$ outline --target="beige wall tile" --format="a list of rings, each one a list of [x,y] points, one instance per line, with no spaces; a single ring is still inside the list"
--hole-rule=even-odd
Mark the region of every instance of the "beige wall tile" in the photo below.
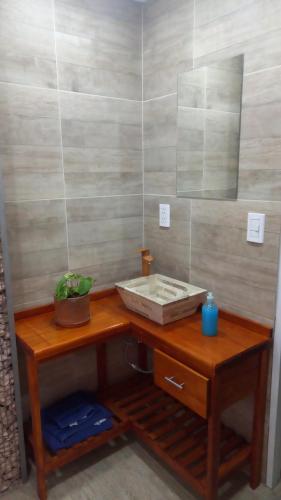
[[[138,252],[138,248],[140,248],[141,240],[135,241],[130,240],[128,247],[131,246],[132,252],[129,250],[124,252],[124,259],[122,252],[115,254],[114,258],[105,262],[102,262],[98,259],[88,266],[84,267],[78,267],[76,271],[93,277],[95,281],[93,290],[97,290],[114,287],[117,282],[134,278],[140,275],[141,271],[141,261]]]
[[[280,237],[280,226],[281,220],[280,203],[274,203],[242,201],[232,202],[192,201],[191,263],[191,278],[193,283],[213,290],[216,294],[218,300],[224,308],[235,310],[247,316],[270,323],[274,316],[275,298]],[[247,233],[247,215],[248,211],[259,211],[266,214],[266,224],[265,241],[263,245],[250,244],[246,241]]]
[[[106,241],[95,245],[91,244],[87,244],[79,246],[72,246],[69,250],[69,264],[71,269],[75,269],[84,267],[88,267],[96,265],[100,266],[102,265],[106,266],[112,262],[129,259],[134,257],[138,249],[141,245],[141,235],[137,238],[122,239],[114,241]]]
[[[31,146],[10,146],[8,147],[2,146],[0,153],[2,164],[5,198],[8,201],[35,200],[39,198],[46,199],[62,198],[64,194],[63,176],[61,156],[61,151],[59,147]]]
[[[152,217],[159,218],[159,204],[170,204],[170,211],[171,221],[176,220],[189,221],[190,217],[190,207],[191,203],[189,199],[178,198],[175,196],[144,196],[144,217]]]
[[[64,147],[80,147],[126,149],[130,149],[141,150],[141,104],[135,101],[125,101],[93,96],[89,96],[81,94],[61,93],[60,97],[62,114],[62,129],[63,143]]]
[[[70,268],[85,271],[96,278],[96,286],[111,285],[120,280],[138,273],[140,266],[140,259],[137,253],[137,248],[141,246],[143,226],[142,215],[143,209],[141,196],[127,197],[119,197],[99,198],[71,200],[67,200],[68,230],[69,251],[70,259]]]
[[[193,13],[193,1],[176,0],[172,2],[158,0],[154,0],[144,5],[144,34],[143,38],[144,42],[143,51],[144,73],[144,99],[148,99],[175,92],[177,87],[177,74],[182,72],[192,67]]]
[[[188,247],[185,245],[173,243],[169,238],[167,233],[167,235],[164,242],[156,238],[152,238],[145,236],[145,246],[149,248],[155,259],[152,265],[152,272],[159,273],[184,281],[189,281],[189,256]]]
[[[246,42],[253,37],[262,35],[274,30],[280,29],[281,25],[281,6],[279,0],[259,0],[250,2],[245,5],[238,3],[236,10],[226,15],[219,15],[208,22],[200,25],[201,19],[196,18],[195,35],[195,57],[200,57],[206,54],[218,51],[224,48],[235,44],[238,42]],[[211,10],[216,0],[210,0],[209,7]],[[197,3],[200,7],[201,0]],[[248,22],[251,18],[251,23]]]
[[[247,224],[247,213],[255,211],[266,214],[266,224],[265,231],[267,232],[279,234],[281,230],[281,202],[267,202],[254,200],[252,201],[239,200],[235,201],[208,201],[192,200],[192,219],[194,223],[210,224],[214,224],[221,227],[221,231],[223,232],[225,227],[237,228],[246,230]]]
[[[145,194],[157,194],[159,193],[163,195],[176,195],[176,171],[170,172],[165,172],[167,171],[161,172],[151,172],[147,171],[149,172],[144,172],[144,190]]]
[[[53,7],[52,3],[45,0],[1,0],[0,11],[2,20],[7,24],[13,21],[20,22],[24,22],[29,25],[38,27],[49,30],[53,30]]]
[[[30,0],[26,1],[22,0],[2,0],[0,7],[0,81],[11,82],[21,84],[55,88],[57,84],[56,68],[55,61],[55,47],[53,27],[53,4],[44,0]]]
[[[131,194],[142,193],[142,174],[141,170],[142,154],[140,150],[125,148],[98,148],[68,147],[64,149],[64,168],[67,196],[72,197],[106,195]]]
[[[58,276],[66,271],[68,266],[67,259],[65,213],[63,200],[42,201],[11,203],[6,203],[6,213],[8,230],[9,248],[11,258],[12,274],[12,281],[14,292],[14,299],[16,307],[25,303],[43,303],[53,295],[54,283]]]
[[[60,88],[72,91],[141,100],[141,7],[137,4],[133,4],[129,0],[123,1],[120,5],[107,0],[102,3],[94,1],[92,5],[81,2],[72,3],[56,0],[56,35],[58,55],[58,65]]]
[[[233,15],[236,11],[244,9],[252,3],[253,3],[253,0],[223,0],[225,1],[217,0],[196,0],[195,21],[195,26],[200,26],[205,24],[210,23],[216,19],[228,15]]]
[[[158,272],[183,280],[188,280],[189,274],[189,256],[190,234],[190,200],[173,197],[157,196],[144,196],[144,218],[145,244],[150,250],[155,259],[153,263],[153,272]],[[171,214],[171,229],[159,228],[159,203],[166,203],[170,204]]]
[[[273,68],[267,71],[246,75],[244,82],[243,107],[241,133],[241,153],[240,162],[239,197],[249,199],[253,198],[271,200],[279,200],[281,195],[280,186],[281,173],[280,164],[280,148],[281,128],[279,116],[281,111],[281,90],[278,84],[281,74],[280,68]]]
[[[32,145],[41,146],[58,146],[60,142],[59,126],[58,105],[57,93],[54,91],[27,87],[18,85],[0,84],[0,111],[2,118],[0,125],[0,143],[5,146],[10,145],[23,145],[28,146]]]
[[[128,194],[137,194],[142,192],[141,117],[141,106],[139,102],[118,100],[91,96],[62,93],[61,98],[62,120],[62,134],[64,149],[64,166],[67,197]]]
[[[192,283],[206,288],[213,291],[219,305],[223,306],[227,309],[234,307],[243,315],[247,317],[249,312],[253,315],[257,315],[259,319],[262,318],[264,323],[271,324],[274,316],[275,304],[275,295],[277,280],[277,265],[271,262],[259,261],[254,261],[250,259],[239,256],[228,255],[217,251],[211,251],[207,249],[194,247],[192,244],[191,261],[191,270],[190,279]]]
[[[112,218],[141,217],[143,212],[143,205],[142,196],[114,196],[116,197],[85,198],[67,200],[67,211],[68,221],[71,223],[80,223],[92,221],[112,219]]]
[[[176,135],[177,133],[176,118],[177,99],[175,94],[161,99],[153,100],[144,103],[144,192],[154,194],[175,194],[176,186]]]
[[[211,53],[206,53],[199,57],[195,57],[194,62],[195,67],[203,66],[215,63],[219,60],[224,61],[226,58],[244,54],[244,68],[245,74],[271,68],[280,65],[281,49],[280,50],[281,29],[277,29],[277,30],[266,32],[260,35],[253,36],[246,41],[240,41],[239,39],[232,45]]]

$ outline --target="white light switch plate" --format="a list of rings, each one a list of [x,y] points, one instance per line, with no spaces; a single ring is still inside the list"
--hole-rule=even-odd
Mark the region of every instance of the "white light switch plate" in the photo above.
[[[160,204],[159,207],[159,223],[160,227],[169,228],[170,226],[170,205],[168,204]]]
[[[264,238],[265,218],[265,214],[257,213],[248,213],[247,239],[247,241],[260,244],[264,242]]]

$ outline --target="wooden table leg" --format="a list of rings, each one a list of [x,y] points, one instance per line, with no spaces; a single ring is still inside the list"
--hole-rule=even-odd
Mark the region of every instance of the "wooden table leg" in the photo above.
[[[138,340],[138,366],[143,370],[147,370],[148,366],[147,361],[147,346],[140,340]]]
[[[98,389],[99,390],[105,390],[108,385],[108,381],[107,360],[107,346],[105,342],[99,344],[98,343],[96,347],[97,367]]]
[[[26,355],[26,360],[28,380],[29,390],[30,406],[32,421],[33,448],[36,467],[37,483],[37,487],[38,495],[40,500],[47,500],[47,493],[45,475],[44,447],[43,443],[41,421],[41,416],[40,395],[38,377],[38,365],[36,360],[30,355]]]
[[[219,375],[216,375],[214,379],[212,379],[211,386],[210,409],[210,414],[208,420],[208,440],[207,463],[207,473],[206,496],[206,500],[216,500],[218,492],[218,479],[220,455],[220,419],[221,415],[220,406],[220,393],[219,388],[220,384]]]
[[[257,488],[261,481],[262,459],[263,448],[264,428],[266,405],[267,379],[268,375],[269,352],[268,350],[263,350],[260,355],[259,370],[258,381],[255,395],[254,418],[253,424],[252,443],[251,466],[250,484],[253,489]]]

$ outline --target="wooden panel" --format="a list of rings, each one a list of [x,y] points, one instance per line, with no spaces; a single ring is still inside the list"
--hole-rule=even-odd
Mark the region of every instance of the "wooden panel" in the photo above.
[[[203,376],[167,355],[155,349],[154,354],[154,380],[157,385],[201,416],[206,418],[208,413],[208,388],[209,380]]]
[[[243,399],[247,396],[255,391],[257,386],[258,378],[259,353],[254,353],[244,357],[243,362],[240,360],[234,362],[224,368],[221,373],[221,408],[224,409],[230,406],[236,402]]]

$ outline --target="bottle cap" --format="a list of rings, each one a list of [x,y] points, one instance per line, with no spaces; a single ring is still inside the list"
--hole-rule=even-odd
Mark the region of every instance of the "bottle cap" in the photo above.
[[[212,292],[210,290],[207,294],[207,300],[214,300],[214,296]]]

